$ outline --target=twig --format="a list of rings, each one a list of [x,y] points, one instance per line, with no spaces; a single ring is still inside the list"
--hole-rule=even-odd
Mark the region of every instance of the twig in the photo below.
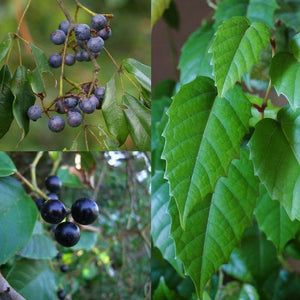
[[[27,300],[23,297],[12,288],[0,272],[0,299],[4,299],[19,300]]]
[[[36,189],[38,188],[37,184],[36,175],[36,167],[38,163],[43,155],[43,151],[39,151],[36,155],[36,156],[32,164],[30,165],[31,179],[33,187]]]
[[[106,168],[107,168],[106,164],[105,164],[101,171],[100,175],[96,184],[96,185],[93,195],[93,199],[95,199],[96,200],[98,196],[98,192],[99,194],[101,184],[106,173]]]

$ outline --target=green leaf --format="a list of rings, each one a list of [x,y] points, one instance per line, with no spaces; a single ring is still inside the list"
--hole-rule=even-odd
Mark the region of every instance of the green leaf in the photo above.
[[[152,91],[152,97],[153,99],[157,99],[162,97],[165,96],[170,97],[174,94],[173,93],[176,83],[173,79],[166,79],[157,83],[154,87]],[[155,113],[154,109],[153,112],[154,113]]]
[[[14,97],[10,89],[10,88],[12,77],[9,67],[5,65],[1,68],[0,75],[0,138],[1,138],[6,134],[9,129],[14,117],[13,116],[12,108]]]
[[[258,193],[258,181],[254,174],[253,167],[248,157],[249,153],[246,149],[241,149],[240,160],[234,159],[229,168],[228,177],[224,177],[219,179],[212,197],[209,195],[203,200],[197,203],[186,222],[185,230],[182,230],[179,220],[178,211],[174,201],[170,201],[169,212],[172,218],[171,233],[175,242],[177,255],[184,265],[187,273],[192,279],[195,285],[199,298],[201,298],[205,286],[208,281],[223,263],[227,262],[232,251],[239,243],[242,237],[243,232],[252,221],[252,216]]]
[[[163,171],[156,171],[154,176],[152,177],[151,184],[152,189],[151,196],[151,234],[154,246],[156,246],[161,252],[163,257],[176,269],[177,273],[183,276],[183,270],[181,262],[176,258],[175,251],[175,245],[173,240],[170,235],[171,219],[167,211],[170,199],[168,191],[169,189],[168,183],[163,177]]]
[[[181,297],[180,296],[175,293],[177,292],[170,290],[166,284],[164,277],[160,277],[159,285],[158,286],[156,290],[155,288],[152,299],[155,300],[166,300],[181,299]]]
[[[120,145],[124,144],[125,141],[128,135],[128,130],[126,120],[123,109],[119,104],[117,99],[115,81],[114,77],[106,84],[106,89],[104,101],[102,107],[102,111],[105,122],[108,129],[111,134],[119,141]]]
[[[284,22],[287,27],[291,27],[292,28],[296,31],[300,31],[300,9],[299,2],[295,1],[291,1],[277,0],[278,4],[280,5],[280,9],[276,11],[276,18]]]
[[[270,74],[272,82],[275,88],[278,95],[282,94],[286,97],[293,109],[300,108],[300,86],[298,82],[298,75],[300,72],[300,62],[296,60],[292,54],[288,53],[281,52],[281,53],[276,54],[272,61],[270,70]]]
[[[8,32],[2,41],[1,40],[0,47],[0,62],[5,58],[11,46],[12,42],[11,34],[9,33]]]
[[[77,250],[83,249],[86,250],[91,250],[96,244],[98,236],[97,234],[92,232],[88,232],[82,231],[81,234],[79,242],[74,246],[73,245],[72,249]]]
[[[189,214],[200,201],[204,200],[207,194],[212,192],[219,177],[226,175],[231,160],[239,155],[241,139],[248,130],[248,125],[251,112],[251,104],[238,86],[227,93],[225,98],[219,98],[212,79],[205,77],[198,77],[192,82],[182,86],[178,93],[174,96],[173,101],[168,111],[169,121],[164,131],[165,145],[163,156],[167,163],[165,175],[170,184],[170,195],[175,198],[180,214],[181,223],[183,228]]]
[[[132,74],[135,78],[143,87],[146,91],[151,92],[151,67],[148,66],[136,60],[131,58],[127,58],[121,64],[129,74]]]
[[[0,152],[0,177],[4,177],[9,176],[15,173],[17,170],[13,162],[8,155],[4,152]]]
[[[21,259],[15,263],[10,272],[7,278],[8,281],[14,289],[27,299],[34,300],[56,300],[57,296],[56,294],[58,287],[55,279],[55,275],[46,262],[42,260],[41,261],[37,260]]]
[[[92,152],[82,151],[84,152],[80,152],[81,158],[81,167],[88,171],[90,171],[94,169],[97,162],[95,158],[93,153]]]
[[[300,61],[300,33],[296,34],[290,41],[289,44],[289,48],[290,50],[298,61]]]
[[[296,221],[292,222],[289,218],[285,210],[278,201],[275,201],[271,199],[263,185],[260,185],[260,196],[255,212],[260,229],[266,234],[267,239],[273,243],[276,248],[278,253],[282,252],[285,246],[288,241],[294,238],[297,232],[300,228],[300,223]]]
[[[290,107],[285,107],[278,113],[278,121],[268,119],[264,119],[257,124],[253,135],[250,140],[249,144],[251,153],[251,158],[253,162],[256,175],[259,177],[261,182],[263,183],[272,199],[280,201],[288,214],[291,220],[297,219],[300,220],[300,204],[298,195],[300,195],[300,145],[299,141],[300,133],[300,108],[294,112]]]
[[[138,150],[143,151],[149,151],[151,148],[151,111],[141,104],[139,100],[132,96],[127,93],[124,97],[124,104],[128,107],[125,111],[125,115],[126,117],[130,135],[131,135],[133,141]]]
[[[70,169],[68,168],[60,168],[57,173],[57,176],[61,179],[63,187],[64,186],[74,188],[81,188],[79,189],[85,188],[82,184],[80,180],[77,175],[73,174],[70,173]]]
[[[11,87],[12,92],[14,95],[13,110],[13,114],[20,128],[23,129],[23,138],[26,136],[29,130],[29,119],[27,115],[28,108],[33,105],[35,101],[35,97],[31,89],[27,76],[27,69],[23,66],[19,66],[15,72],[12,80]]]
[[[212,54],[207,52],[210,46],[211,46],[211,42],[214,35],[213,23],[207,23],[194,32],[188,39],[185,43],[182,49],[182,52],[179,63],[180,75],[180,83],[183,84],[187,83],[193,80],[198,76],[202,75],[203,76],[212,77],[212,66],[210,65]]]
[[[163,18],[169,26],[177,30],[179,29],[180,25],[180,17],[177,6],[175,2],[176,1],[171,1],[169,8],[165,10],[164,15],[163,13]]]
[[[4,263],[24,246],[30,238],[34,227],[37,216],[37,211],[36,206],[30,197],[26,193],[18,181],[10,177],[2,177],[0,180],[0,194],[5,196],[5,201],[0,201],[0,226],[1,230],[0,241],[1,248],[0,255],[0,264]]]
[[[161,18],[165,10],[169,7],[171,0],[151,0],[151,22],[152,28],[156,22]]]
[[[212,60],[218,93],[221,97],[225,95],[226,91],[232,88],[236,82],[240,80],[243,74],[249,73],[252,67],[259,59],[260,52],[269,44],[270,34],[268,27],[264,24],[260,22],[249,23],[248,19],[244,17],[233,17],[222,24],[218,29],[216,33],[216,37],[213,43],[212,48],[213,57]]]

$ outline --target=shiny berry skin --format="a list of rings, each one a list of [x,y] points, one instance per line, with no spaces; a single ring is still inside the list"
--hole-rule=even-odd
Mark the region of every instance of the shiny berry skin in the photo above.
[[[41,210],[41,215],[44,220],[49,223],[53,224],[57,224],[61,222],[66,216],[66,209],[63,203],[59,200],[50,199],[43,204]]]
[[[66,247],[71,247],[78,243],[78,242],[80,238],[80,231],[79,227],[75,224],[71,222],[62,222],[56,227],[55,232],[55,237],[57,242]]]
[[[56,193],[60,190],[62,186],[62,182],[60,178],[58,176],[52,175],[53,176],[48,176],[45,181],[45,185],[48,191],[52,193]]]
[[[61,265],[60,268],[61,272],[65,272],[64,273],[68,271],[69,267],[66,265]]]
[[[33,105],[28,109],[27,114],[28,118],[34,121],[35,121],[40,118],[41,118],[42,112],[41,108],[37,105]]]
[[[59,132],[63,130],[65,126],[65,122],[63,118],[59,116],[54,116],[49,119],[48,128],[53,132]]]
[[[46,195],[50,198],[49,199],[55,200],[59,200],[59,198],[57,194],[53,193],[49,193]]]
[[[40,211],[43,204],[45,203],[45,199],[41,197],[37,199],[36,198],[35,202],[38,209]]]
[[[97,218],[99,214],[99,209],[97,203],[93,200],[86,198],[80,198],[74,203],[73,204],[71,208],[71,213],[74,220],[78,223],[83,225],[87,225],[93,223]]]
[[[100,14],[93,16],[92,20],[91,21],[91,26],[93,29],[100,30],[104,28],[107,24],[107,20],[106,17]]]
[[[65,299],[66,293],[65,295],[65,291],[61,289],[62,290],[58,290],[57,295],[60,300],[61,300]]]

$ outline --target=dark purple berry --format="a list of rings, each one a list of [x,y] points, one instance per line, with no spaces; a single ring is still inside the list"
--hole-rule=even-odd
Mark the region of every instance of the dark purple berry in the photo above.
[[[63,31],[64,31],[65,35],[66,34],[68,33],[69,25],[70,25],[69,21],[65,20],[66,21],[62,21],[59,25],[59,29]]]
[[[80,231],[79,227],[75,224],[71,222],[63,222],[58,225],[55,230],[55,237],[57,241],[57,242],[66,247],[71,247],[78,243],[78,242],[80,238]]]
[[[96,109],[98,109],[100,104],[100,102],[96,96],[92,95],[89,99],[90,101],[94,102],[94,103],[96,107]]]
[[[60,289],[59,291],[58,289],[57,295],[60,300],[64,300],[66,295],[64,290]]]
[[[33,105],[28,109],[27,114],[28,118],[34,121],[35,121],[40,118],[41,118],[42,111],[40,107],[36,105]]]
[[[74,65],[75,61],[75,56],[72,54],[67,54],[65,57],[65,64],[69,66],[70,66]]]
[[[66,265],[61,265],[60,268],[61,272],[65,272],[64,273],[68,271],[69,267]]]
[[[47,195],[49,199],[55,200],[59,200],[59,196],[57,194],[53,193],[48,193]]]
[[[65,32],[59,29],[51,33],[51,34],[50,38],[53,43],[57,45],[59,45],[64,43],[66,39],[66,35]]]
[[[99,37],[94,37],[90,38],[88,42],[87,41],[87,46],[91,52],[95,53],[99,52],[103,49],[104,43],[103,39],[102,38],[98,36]]]
[[[45,200],[45,199],[41,197],[37,199],[36,198],[35,202],[38,209],[40,211],[43,204],[44,204]]]
[[[104,28],[107,24],[107,20],[106,17],[100,14],[93,16],[92,20],[91,21],[91,26],[93,29],[100,30]]]
[[[52,193],[56,193],[59,192],[62,186],[62,182],[61,180],[58,176],[52,175],[53,176],[48,176],[45,181],[45,185],[48,191]]]
[[[56,68],[60,67],[62,63],[62,59],[61,55],[57,54],[59,53],[55,53],[53,54],[49,57],[48,62],[51,67]]]
[[[41,215],[44,220],[49,223],[53,224],[57,224],[61,222],[66,216],[66,209],[63,203],[59,200],[47,200],[42,206],[41,211]]]
[[[111,36],[112,32],[111,28],[109,27],[104,27],[106,28],[101,29],[98,34],[103,40],[106,40]]]
[[[69,98],[64,98],[63,102],[64,102],[65,107],[69,109],[72,108],[76,107],[78,103],[78,99],[74,97],[67,97]]]
[[[73,204],[71,208],[71,213],[74,220],[78,223],[83,225],[87,225],[93,223],[97,218],[99,214],[99,209],[97,204],[94,200],[86,198],[80,198],[74,203]]]
[[[48,126],[51,131],[55,132],[59,132],[63,130],[65,126],[65,122],[63,118],[59,116],[54,116],[49,119],[49,121]]]
[[[75,35],[77,39],[78,40],[82,41],[83,40],[88,40],[90,37],[90,27],[86,24],[78,24],[77,26],[76,24],[74,31],[75,31]]]
[[[99,87],[99,88],[95,90],[94,94],[99,100],[103,100],[104,98],[105,91],[105,87]]]
[[[63,105],[61,100],[60,100],[56,102],[55,105],[55,111],[60,114],[64,114],[65,113],[65,109]]]
[[[67,120],[68,125],[72,127],[77,127],[81,124],[82,120],[82,116],[81,113],[74,111],[72,111],[68,113]]]
[[[84,113],[89,114],[93,113],[95,111],[96,107],[95,103],[91,101],[88,98],[84,98],[80,104],[80,108]]]

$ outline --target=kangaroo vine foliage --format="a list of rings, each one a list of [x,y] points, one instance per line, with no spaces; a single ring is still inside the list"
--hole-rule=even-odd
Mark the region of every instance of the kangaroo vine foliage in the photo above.
[[[180,81],[165,80],[156,86],[153,93],[152,142],[153,175],[152,180],[152,213],[153,273],[156,288],[153,292],[153,299],[161,299],[162,295],[168,299],[282,299],[298,299],[300,287],[299,271],[292,261],[300,258],[300,100],[299,79],[300,61],[300,5],[299,1],[277,0],[225,0],[221,1],[206,1],[215,11],[188,39],[184,44],[179,62]],[[171,1],[153,1],[157,20],[162,14]],[[159,261],[167,264],[177,275],[172,278],[165,272],[159,271]],[[185,278],[184,273],[192,280],[195,293]],[[276,98],[281,95],[281,101],[270,101]],[[167,24],[171,16],[169,10]]]
[[[150,150],[150,115],[151,111],[150,90],[150,67],[132,58],[126,58],[119,65],[109,51],[109,39],[113,39],[113,29],[114,15],[110,13],[94,13],[78,1],[74,1],[75,13],[71,16],[63,1],[57,0],[57,7],[61,9],[65,17],[53,32],[49,32],[49,40],[57,46],[57,52],[46,56],[44,50],[21,36],[20,29],[25,16],[31,5],[35,5],[33,1],[29,0],[18,25],[16,32],[8,32],[0,44],[0,62],[4,61],[0,74],[0,96],[1,110],[0,139],[9,131],[11,123],[15,120],[23,132],[21,140],[30,132],[30,121],[36,121],[44,115],[49,119],[48,128],[53,132],[57,133],[63,131],[66,123],[71,127],[80,129],[74,129],[76,133],[71,146],[66,144],[65,149],[76,150],[79,146],[79,138],[83,136],[85,150],[89,150],[89,139],[93,139],[99,150],[121,149],[126,147],[126,140],[130,137],[132,147],[139,150]],[[71,69],[74,64],[90,63],[93,67],[89,78],[83,78],[81,83],[73,81]],[[47,87],[44,81],[44,77],[46,73],[54,75],[52,69],[59,69],[59,77],[54,81],[58,86],[58,96],[50,100],[47,96]],[[103,54],[108,57],[115,72],[107,82],[99,82],[98,75],[101,70],[101,61]],[[23,46],[30,51],[36,67],[30,69],[22,64],[22,52]],[[9,62],[15,49],[19,57],[19,65],[15,70],[11,71]],[[91,16],[89,25],[80,23],[79,10]],[[89,122],[89,116],[92,112],[99,115],[95,124]]]

